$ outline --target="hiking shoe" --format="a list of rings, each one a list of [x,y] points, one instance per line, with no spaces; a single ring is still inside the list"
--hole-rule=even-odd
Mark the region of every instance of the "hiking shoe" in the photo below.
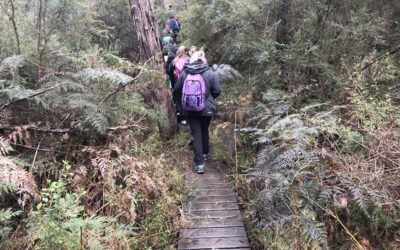
[[[207,154],[203,154],[202,158],[203,156],[203,161],[207,161],[208,159],[208,155]]]
[[[202,165],[196,165],[196,169],[195,167],[197,173],[199,174],[203,174],[204,172],[204,164],[200,164]]]

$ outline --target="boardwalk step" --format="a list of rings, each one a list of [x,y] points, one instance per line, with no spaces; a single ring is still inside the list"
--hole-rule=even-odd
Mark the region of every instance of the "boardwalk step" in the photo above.
[[[237,216],[241,217],[240,211],[238,210],[206,210],[204,211],[184,211],[183,216],[186,218],[196,218],[203,217],[208,218],[212,217],[213,218],[217,218],[228,217]]]
[[[213,196],[217,195],[228,196],[235,195],[235,194],[232,189],[210,189],[208,190],[194,190],[191,194],[191,195],[202,196],[206,196],[210,195]]]
[[[212,202],[210,203],[200,203],[184,204],[183,207],[183,211],[198,211],[217,210],[238,210],[239,208],[237,203],[230,203]]]
[[[243,223],[240,217],[228,217],[224,218],[193,218],[189,220],[187,225],[183,226],[183,228],[207,228],[226,227],[230,227],[243,226]]]
[[[189,198],[186,202],[194,204],[195,203],[227,203],[232,202],[236,203],[237,201],[236,195],[234,194],[230,194],[232,195],[216,195],[200,196],[196,196]]]
[[[185,176],[185,186],[187,194],[183,205],[182,222],[178,244],[178,250],[187,249],[223,249],[250,250],[250,248],[240,212],[236,195],[233,190],[233,186],[229,177],[218,170],[207,167],[208,171],[202,175],[198,175],[192,172],[188,172]]]
[[[186,184],[188,192],[189,191],[204,190],[209,190],[228,189],[232,189],[232,185],[229,183],[202,183],[196,184],[192,183],[188,183]]]
[[[211,238],[183,239],[179,241],[178,245],[178,249],[210,249],[210,245],[212,245],[212,248],[216,249],[237,248],[245,248],[249,246],[248,244],[247,237],[229,237],[227,238],[218,237],[214,238]]]
[[[226,228],[211,228],[189,229],[182,229],[180,233],[180,239],[187,238],[193,239],[197,238],[201,238],[230,237],[246,237],[246,233],[244,228],[242,227],[228,227]]]

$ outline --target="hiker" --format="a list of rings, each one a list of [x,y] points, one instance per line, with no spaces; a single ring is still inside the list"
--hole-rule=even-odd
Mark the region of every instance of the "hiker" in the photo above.
[[[165,47],[167,52],[166,67],[166,71],[169,79],[168,80],[168,84],[170,88],[171,89],[175,88],[174,87],[175,80],[174,75],[172,62],[174,59],[178,50],[178,48],[173,38],[171,37],[169,40],[168,44]]]
[[[166,24],[164,31],[164,33],[166,33],[170,35],[174,34],[173,33],[172,29],[170,25],[171,24]]]
[[[191,46],[189,50],[188,55],[190,57],[192,57],[195,52],[197,51],[197,47],[195,46]]]
[[[169,23],[171,27],[173,33],[176,34],[174,33],[179,33],[180,31],[180,27],[179,18],[178,16],[174,16],[174,18],[170,20],[170,23]]]
[[[169,42],[171,37],[169,32],[166,30],[164,30],[162,40],[161,38],[161,43],[162,49],[166,51],[167,50],[166,46],[167,46]],[[164,53],[167,54],[167,52]]]
[[[177,81],[184,68],[185,64],[189,63],[189,57],[186,55],[185,50],[186,49],[184,46],[180,46],[177,51],[176,56],[172,63],[173,64],[174,80]]]
[[[184,46],[180,46],[178,50],[175,58],[172,62],[173,71],[174,79],[174,83],[176,82],[183,71],[185,65],[189,64],[189,58],[186,54],[186,49]],[[180,113],[180,100],[173,99],[174,102],[176,106],[177,116],[177,121],[183,123],[181,124],[186,125],[186,120],[184,116]]]
[[[171,18],[173,18],[175,15],[175,11],[173,10],[173,6],[171,5],[169,5],[167,9],[166,9],[164,14],[166,19]]]
[[[209,133],[208,129],[212,118],[217,112],[217,108],[214,99],[218,97],[221,93],[221,88],[218,76],[208,67],[204,51],[196,51],[190,59],[190,63],[183,71],[175,85],[173,93],[175,100],[181,100],[181,111],[187,118],[193,138],[193,147],[195,155],[194,159],[195,163],[195,171],[200,174],[204,174],[204,163],[207,159],[209,151]]]

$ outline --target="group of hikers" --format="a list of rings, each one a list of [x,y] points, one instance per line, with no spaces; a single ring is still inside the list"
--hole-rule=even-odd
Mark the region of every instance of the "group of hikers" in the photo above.
[[[185,125],[188,123],[191,130],[192,140],[191,144],[194,152],[195,171],[200,174],[205,173],[205,163],[208,159],[209,147],[209,126],[212,118],[217,112],[215,100],[221,93],[221,85],[218,77],[208,66],[205,54],[203,50],[198,50],[196,46],[192,46],[189,48],[182,46],[178,47],[176,44],[176,35],[180,30],[180,25],[179,18],[175,16],[172,20],[176,21],[177,28],[170,23],[171,17],[168,18],[166,28],[164,32],[166,36],[163,37],[163,46],[165,66],[168,78],[168,85],[173,94],[173,98],[176,108],[178,121]]]

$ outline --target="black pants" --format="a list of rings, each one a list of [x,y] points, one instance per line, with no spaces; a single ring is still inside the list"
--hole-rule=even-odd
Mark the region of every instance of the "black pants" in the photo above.
[[[209,133],[208,129],[211,121],[211,117],[187,117],[187,120],[190,126],[192,135],[193,137],[193,147],[195,156],[194,160],[197,166],[203,164],[203,154],[208,154],[209,150]]]

